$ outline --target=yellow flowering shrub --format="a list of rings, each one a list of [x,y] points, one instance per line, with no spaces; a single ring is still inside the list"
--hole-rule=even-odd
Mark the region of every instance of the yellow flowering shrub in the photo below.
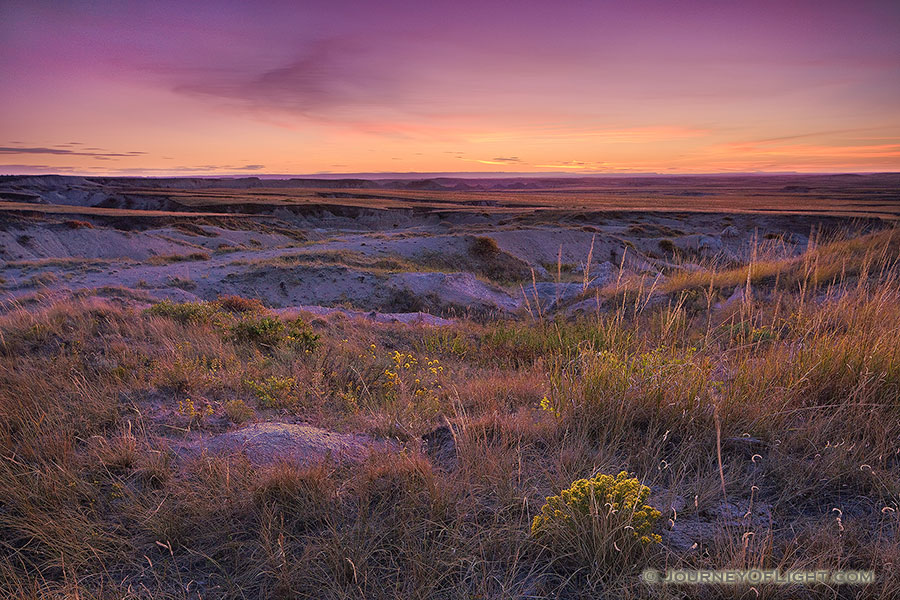
[[[547,395],[544,395],[541,400],[539,404],[541,410],[554,416],[555,417],[560,418],[562,415],[560,411],[548,397]]]
[[[444,370],[438,359],[433,359],[424,358],[424,363],[420,363],[414,355],[396,351],[390,356],[391,364],[383,372],[385,379],[385,388],[387,392],[396,394],[402,387],[409,390],[416,399],[435,396],[442,388],[441,381]]]
[[[382,409],[390,413],[395,421],[404,423],[408,428],[413,422],[424,423],[441,412],[441,399],[444,393],[444,367],[438,359],[425,356],[418,357],[411,353],[395,351],[387,356],[388,363],[380,374],[383,382],[382,393],[383,404]]]
[[[628,476],[627,472],[623,471],[616,476],[599,474],[589,479],[576,480],[568,489],[561,491],[559,495],[548,497],[539,515],[535,516],[531,527],[532,534],[537,536],[562,530],[577,531],[597,531],[596,524],[600,523],[605,536],[613,545],[620,541],[636,540],[643,544],[660,543],[660,535],[652,533],[652,528],[661,515],[659,511],[645,503],[650,494],[650,489],[640,483],[638,479]]]
[[[287,408],[295,404],[297,400],[293,392],[296,386],[296,379],[289,377],[281,377],[273,375],[261,380],[248,380],[246,384],[258,401],[259,407],[266,408]]]
[[[211,416],[215,413],[212,406],[208,401],[200,400],[196,402],[190,398],[186,398],[178,402],[178,413],[188,418],[191,424],[201,425],[204,418]]]

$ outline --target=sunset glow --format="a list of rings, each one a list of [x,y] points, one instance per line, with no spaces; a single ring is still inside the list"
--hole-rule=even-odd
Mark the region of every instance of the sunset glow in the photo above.
[[[0,3],[0,173],[69,173],[122,175],[281,174],[408,172],[694,173],[776,171],[900,171],[900,5],[896,2],[565,2],[450,2],[109,2],[13,1]]]

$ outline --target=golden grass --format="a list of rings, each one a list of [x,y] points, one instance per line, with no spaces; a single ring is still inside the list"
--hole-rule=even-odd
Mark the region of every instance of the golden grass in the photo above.
[[[159,266],[180,262],[201,261],[210,260],[212,255],[206,252],[192,252],[194,253],[182,254],[173,254],[157,255],[147,258],[144,262],[150,265]]]
[[[766,285],[791,291],[799,290],[798,286],[816,286],[828,284],[836,284],[849,278],[877,276],[897,268],[900,257],[900,234],[894,227],[858,237],[817,245],[814,239],[809,250],[801,255],[790,258],[766,259],[754,259],[744,265],[722,269],[715,266],[690,270],[682,269],[673,273],[661,283],[655,284],[646,280],[634,279],[618,282],[607,287],[604,291],[608,294],[624,290],[632,292],[638,291],[671,294],[689,290],[724,289],[750,285]]]
[[[900,302],[896,234],[884,232],[818,246],[804,257],[749,268],[752,293],[730,309],[697,311],[680,301],[605,312],[581,321],[458,322],[447,328],[387,325],[338,317],[312,320],[320,344],[311,354],[289,345],[260,347],[233,340],[217,318],[175,319],[189,309],[137,312],[94,300],[75,301],[32,312],[18,310],[0,318],[0,596],[31,598],[244,598],[667,597],[639,580],[641,568],[875,569],[877,584],[837,592],[884,599],[900,596],[900,464],[896,456],[900,429]],[[603,563],[585,561],[577,545],[550,546],[529,535],[530,524],[546,499],[585,476],[628,470],[652,490],[685,499],[677,514],[662,510],[663,544],[629,556],[603,546]],[[300,419],[332,429],[390,435],[406,450],[378,452],[356,466],[331,462],[254,466],[245,459],[193,454],[184,448],[246,420]],[[690,551],[676,547],[665,537],[666,521],[701,519],[724,499],[766,504],[772,521],[742,526],[712,521],[717,534]],[[449,421],[454,429],[457,465],[449,468],[431,461],[418,444],[422,435]],[[678,280],[663,292],[746,285],[747,267]],[[290,381],[289,402],[263,402],[246,382]],[[762,597],[835,597],[834,589],[761,587]],[[688,589],[689,597],[747,596],[753,590],[700,587]],[[259,304],[228,297],[211,310],[266,312]],[[178,412],[187,399],[213,412],[199,420]]]

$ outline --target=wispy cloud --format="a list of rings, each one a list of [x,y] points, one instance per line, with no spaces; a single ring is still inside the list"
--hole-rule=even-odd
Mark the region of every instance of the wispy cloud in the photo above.
[[[61,167],[48,165],[12,164],[0,164],[0,174],[62,174],[71,174],[84,170],[68,166]]]
[[[76,150],[60,147],[63,145],[51,147],[40,147],[12,146],[0,147],[0,154],[9,155],[53,155],[76,156],[84,156],[93,157],[98,159],[127,158],[145,155],[146,153],[141,151],[119,152],[111,152],[105,151],[99,148],[89,148]],[[71,143],[68,145],[74,145],[78,143]]]
[[[775,144],[781,142],[821,137],[832,137],[830,136],[876,131],[882,131],[884,128],[859,128],[817,131],[781,136],[742,142],[734,142],[730,145],[737,147],[747,145]],[[887,138],[872,138],[867,136],[867,139],[895,139],[891,137]]]
[[[116,174],[131,174],[137,172],[145,172],[157,175],[164,174],[228,174],[253,173],[265,170],[265,165],[259,164],[236,165],[228,164],[205,164],[207,165],[178,166],[174,166],[162,168],[138,169],[124,168],[111,171]]]
[[[170,75],[177,80],[173,87],[175,93],[233,101],[246,108],[261,110],[278,110],[310,116],[320,113],[331,113],[336,109],[350,105],[371,105],[396,100],[394,93],[400,84],[396,69],[373,62],[377,54],[348,39],[334,37],[309,43],[294,59],[272,66],[218,66],[211,68],[174,69]]]
[[[534,165],[540,168],[563,169],[580,169],[584,170],[595,169],[602,167],[604,163],[595,163],[580,161],[566,161],[558,163],[544,164]]]
[[[31,175],[44,174],[108,175],[117,176],[149,175],[158,176],[211,175],[230,175],[251,174],[265,171],[265,165],[259,164],[236,165],[226,164],[186,165],[161,168],[123,168],[58,166],[42,164],[0,164],[0,174],[27,174]]]
[[[505,142],[524,138],[551,141],[595,140],[599,143],[652,143],[702,137],[711,134],[710,129],[684,126],[648,126],[624,128],[600,128],[588,126],[560,125],[546,125],[542,126],[527,126],[499,132],[477,132],[470,136],[471,141],[482,143]]]
[[[747,157],[794,157],[821,158],[826,157],[842,159],[863,158],[887,158],[900,157],[900,141],[896,138],[876,138],[876,140],[859,140],[855,142],[839,141],[816,143],[789,143],[794,141],[817,136],[817,134],[788,136],[755,141],[734,142],[718,145],[713,149],[726,154],[737,154]],[[871,143],[874,141],[885,141],[893,143]]]
[[[475,161],[484,164],[496,165],[519,164],[525,164],[520,158],[515,156],[513,157],[497,157],[490,159],[478,159]]]

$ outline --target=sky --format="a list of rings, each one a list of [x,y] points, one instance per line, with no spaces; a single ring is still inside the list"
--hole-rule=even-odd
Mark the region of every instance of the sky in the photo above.
[[[131,175],[298,174],[358,172],[684,173],[900,171],[900,1],[643,1],[393,1],[297,0],[289,2],[177,1],[0,0],[0,173],[38,173]]]

